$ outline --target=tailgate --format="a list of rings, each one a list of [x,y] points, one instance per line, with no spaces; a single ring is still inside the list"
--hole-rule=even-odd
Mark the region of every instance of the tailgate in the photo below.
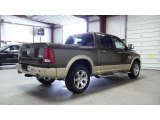
[[[35,43],[31,44],[24,44],[20,47],[19,54],[19,63],[22,64],[31,65],[36,66],[47,67],[50,65],[47,63],[45,63],[43,59],[44,51],[45,48],[49,47],[49,44],[45,43]]]

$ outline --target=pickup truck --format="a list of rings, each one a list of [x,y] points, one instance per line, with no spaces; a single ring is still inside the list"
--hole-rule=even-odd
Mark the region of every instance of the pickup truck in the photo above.
[[[133,45],[126,46],[122,40],[115,36],[107,34],[94,32],[87,33],[74,35],[69,36],[64,44],[44,43],[38,43],[24,44],[20,47],[19,52],[19,62],[16,66],[18,73],[25,73],[25,77],[32,77],[32,76],[36,77],[39,82],[46,85],[50,84],[56,80],[64,80],[68,90],[74,93],[80,93],[84,92],[87,88],[90,82],[90,76],[94,76],[97,77],[110,75],[119,72],[128,73],[129,78],[137,78],[140,72],[141,61],[140,60],[140,55],[136,53],[133,49]]]

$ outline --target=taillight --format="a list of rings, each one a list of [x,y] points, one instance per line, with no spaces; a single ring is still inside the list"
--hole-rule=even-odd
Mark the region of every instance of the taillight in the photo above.
[[[54,57],[54,53],[52,49],[53,48],[45,48],[44,51],[44,62],[47,63],[54,63],[55,61]]]

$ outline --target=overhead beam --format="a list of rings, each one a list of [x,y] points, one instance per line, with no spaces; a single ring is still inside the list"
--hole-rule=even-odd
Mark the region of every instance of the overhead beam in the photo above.
[[[15,16],[23,18],[27,18],[27,16],[25,15],[13,15]]]
[[[13,15],[21,18],[25,18],[32,21],[41,23],[46,24],[50,26],[53,26],[55,24],[45,22],[37,21],[38,20],[33,20],[32,17],[38,16],[36,15],[29,16],[25,15]]]
[[[95,15],[73,15],[73,16],[81,18],[86,19],[89,17],[94,16]]]

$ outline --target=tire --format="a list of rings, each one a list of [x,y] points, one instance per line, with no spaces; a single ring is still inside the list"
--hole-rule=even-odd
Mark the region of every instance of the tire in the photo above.
[[[90,76],[89,71],[86,67],[81,65],[76,65],[78,66],[72,67],[67,76],[65,80],[65,83],[68,90],[74,93],[80,93],[84,92],[87,88],[90,82]]]
[[[36,77],[39,82],[45,85],[49,85],[55,81],[55,79],[51,79],[47,78],[43,77],[45,78]]]
[[[135,63],[134,61],[130,70],[130,73],[128,73],[129,78],[133,79],[138,77],[140,72],[140,66],[139,62],[135,61]]]

